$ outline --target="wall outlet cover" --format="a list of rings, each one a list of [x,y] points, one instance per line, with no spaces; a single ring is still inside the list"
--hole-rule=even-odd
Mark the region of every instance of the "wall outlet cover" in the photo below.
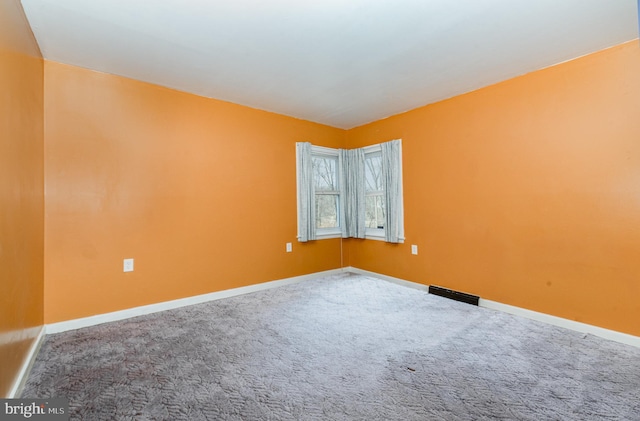
[[[123,272],[133,272],[134,270],[134,259],[132,258],[127,258],[129,259],[124,259],[123,264]]]

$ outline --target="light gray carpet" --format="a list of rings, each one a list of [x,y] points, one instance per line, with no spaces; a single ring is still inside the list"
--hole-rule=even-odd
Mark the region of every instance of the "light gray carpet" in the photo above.
[[[48,336],[33,368],[22,397],[34,398],[69,397],[72,419],[101,420],[441,420],[640,420],[640,349],[457,302],[379,280],[353,275],[341,275],[137,318]]]

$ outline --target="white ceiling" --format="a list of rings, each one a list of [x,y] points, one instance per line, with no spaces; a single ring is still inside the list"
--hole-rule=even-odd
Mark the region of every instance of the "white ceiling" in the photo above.
[[[630,40],[638,37],[637,0],[226,0],[21,0],[44,58],[149,82],[204,96],[211,97],[342,128],[350,128],[444,99]]]

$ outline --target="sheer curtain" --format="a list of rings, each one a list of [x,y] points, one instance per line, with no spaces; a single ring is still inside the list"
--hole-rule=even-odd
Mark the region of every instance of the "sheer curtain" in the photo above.
[[[311,149],[312,145],[308,142],[296,142],[296,158],[298,201],[298,239],[301,243],[316,239],[315,190],[314,192],[313,169],[312,154]]]
[[[400,140],[393,140],[381,144],[382,154],[382,168],[384,191],[384,195],[386,207],[385,224],[385,241],[393,243],[398,243],[404,241],[403,210],[402,175],[402,152]]]
[[[345,150],[342,152],[343,156],[342,164],[343,178],[343,191],[344,197],[343,201],[344,217],[345,223],[343,229],[343,238],[365,238],[366,231],[365,220],[365,158],[364,149]]]

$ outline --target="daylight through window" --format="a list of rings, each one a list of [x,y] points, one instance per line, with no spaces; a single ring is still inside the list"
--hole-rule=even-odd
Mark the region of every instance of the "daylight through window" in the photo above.
[[[314,154],[312,158],[313,168],[313,176],[315,192],[316,228],[318,229],[339,228],[340,197],[338,161],[338,155],[334,156]]]
[[[382,159],[381,152],[365,153],[365,225],[368,231],[372,230],[384,230],[385,221],[384,186],[382,180]]]

